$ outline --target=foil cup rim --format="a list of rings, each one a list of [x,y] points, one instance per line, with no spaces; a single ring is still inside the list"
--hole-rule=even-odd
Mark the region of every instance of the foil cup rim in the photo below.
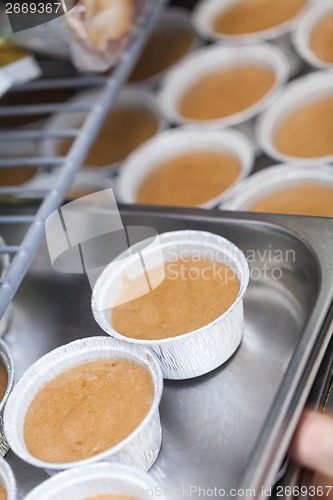
[[[318,57],[312,49],[309,41],[311,33],[317,23],[321,21],[329,12],[333,12],[333,4],[331,0],[324,0],[324,1],[311,5],[310,7],[301,19],[296,29],[292,34],[293,45],[300,56],[313,66],[319,69],[333,69],[333,63],[326,62]]]
[[[98,462],[94,464],[77,467],[67,470],[65,470],[41,483],[31,490],[24,500],[38,499],[41,494],[51,491],[57,487],[57,493],[61,493],[67,487],[68,483],[74,484],[79,481],[83,486],[86,481],[97,480],[102,477],[127,481],[130,486],[131,481],[134,486],[143,487],[143,485],[148,488],[154,488],[158,485],[149,475],[130,466],[119,463]]]
[[[237,43],[241,44],[265,41],[272,41],[290,33],[298,24],[302,18],[307,12],[314,0],[310,0],[310,6],[308,5],[304,6],[294,17],[276,26],[259,31],[238,35],[229,35],[216,32],[210,24],[213,16],[219,13],[214,11],[220,4],[219,0],[200,0],[194,10],[192,16],[193,24],[201,35],[211,40],[222,40],[225,42]],[[236,1],[232,0],[225,6],[227,7]],[[209,13],[209,9],[213,9],[213,13]],[[218,10],[222,12],[223,8]]]
[[[4,411],[4,427],[7,440],[10,447],[19,458],[36,467],[52,470],[67,470],[76,467],[100,462],[121,450],[134,440],[141,431],[152,421],[158,410],[163,390],[163,379],[161,369],[152,351],[142,346],[130,346],[124,342],[104,336],[96,336],[79,339],[54,349],[40,358],[32,365],[26,371],[16,385],[9,398]],[[55,366],[66,357],[75,358],[73,364],[59,373],[61,373],[83,362],[79,358],[81,352],[97,349],[101,351],[110,347],[119,354],[128,353],[139,361],[143,362],[149,370],[154,387],[154,396],[152,404],[147,414],[131,434],[114,446],[98,454],[88,458],[72,462],[59,463],[47,462],[33,456],[22,442],[21,438],[17,436],[17,407],[23,394],[31,391],[31,386],[40,376],[39,370],[46,366],[50,368]],[[30,404],[40,388],[28,396]],[[52,365],[47,363],[53,359]],[[136,351],[130,351],[135,347]],[[12,418],[14,413],[14,423]],[[98,346],[99,342],[103,345]]]
[[[256,44],[235,46],[218,43],[214,45],[200,48],[182,59],[161,81],[161,87],[157,94],[157,100],[164,115],[169,121],[180,124],[200,124],[203,128],[235,126],[251,119],[268,107],[277,97],[280,93],[282,88],[287,82],[290,70],[290,66],[287,57],[281,49],[274,45],[264,42]],[[256,62],[261,61],[269,66],[275,75],[275,80],[269,91],[253,104],[242,111],[220,118],[208,120],[195,120],[182,116],[177,107],[177,103],[180,97],[189,87],[191,82],[190,75],[193,81],[211,72],[213,67],[217,69],[232,66],[238,60],[252,57]],[[178,82],[182,80],[182,86]],[[211,64],[214,59],[215,65]],[[225,61],[225,65],[221,64]]]
[[[259,200],[264,196],[266,196],[270,187],[284,188],[293,185],[298,185],[307,181],[310,182],[322,181],[330,184],[333,188],[333,169],[331,166],[322,164],[311,167],[288,163],[283,165],[278,164],[267,168],[254,174],[242,182],[230,193],[229,197],[220,204],[219,210],[247,210],[246,205]],[[272,189],[271,192],[276,192],[276,189]]]
[[[7,500],[15,500],[16,496],[17,489],[15,477],[11,467],[10,466],[3,457],[0,457],[0,473],[2,476],[3,482],[4,482],[3,486],[5,487],[7,495]]]
[[[221,315],[210,323],[190,332],[173,337],[169,337],[157,340],[136,339],[123,335],[118,332],[105,320],[103,312],[98,310],[94,298],[97,289],[103,286],[103,282],[106,275],[109,271],[111,263],[107,266],[98,279],[93,290],[91,304],[93,315],[96,321],[102,330],[113,337],[131,344],[150,347],[158,346],[162,346],[184,340],[202,334],[208,329],[214,326],[226,317],[229,316],[236,307],[242,300],[247,289],[249,281],[249,267],[245,256],[241,250],[233,243],[229,240],[219,235],[207,231],[189,230],[179,230],[166,232],[158,235],[160,241],[166,240],[170,237],[172,245],[172,237],[180,234],[185,237],[194,236],[205,238],[212,238],[212,237],[232,249],[239,260],[237,264],[242,268],[243,276],[239,278],[240,282],[240,288],[236,298],[232,305]]]
[[[287,155],[279,151],[275,146],[273,141],[274,127],[283,116],[290,111],[290,102],[291,98],[295,104],[303,99],[311,98],[316,92],[321,91],[332,90],[326,94],[333,95],[332,87],[333,83],[333,66],[332,69],[317,71],[299,77],[289,83],[285,87],[269,109],[266,109],[255,124],[255,135],[259,144],[260,148],[273,158],[285,163],[294,163],[303,166],[309,166],[317,164],[325,164],[333,161],[333,154],[319,157],[305,158]],[[300,90],[305,92],[299,95]],[[299,108],[295,106],[295,110]]]
[[[143,108],[148,109],[156,119],[158,127],[156,135],[168,127],[168,122],[161,111],[155,96],[151,95],[149,91],[139,86],[128,86],[123,88],[118,97],[116,105],[128,102],[136,102]],[[76,122],[80,120],[80,114],[84,112],[64,111],[55,114],[45,121],[45,129],[50,131],[64,127],[64,122],[72,121]],[[39,147],[39,151],[42,156],[57,156],[57,151],[60,145],[61,139],[54,140],[52,139],[43,139]],[[76,95],[70,98],[68,102],[75,104],[85,102],[88,96],[93,101],[100,91],[97,89],[88,89],[80,92]],[[122,161],[106,164],[95,170],[92,164],[85,165],[88,170],[93,170],[98,174],[107,174],[110,170],[118,167]]]
[[[191,19],[188,10],[182,7],[172,6],[168,6],[162,13],[159,19],[156,27],[158,32],[159,27],[159,23],[163,24],[163,21],[169,22],[172,18],[176,18],[179,22],[183,24],[183,30],[189,33],[192,37],[192,42],[189,49],[185,55],[200,47],[202,44],[201,40],[197,32],[191,22]],[[156,74],[155,74],[148,78],[135,82],[128,81],[126,84],[128,88],[141,89],[149,89],[160,82],[163,77],[177,64],[181,61],[178,61]]]
[[[8,347],[4,341],[0,337],[0,357],[4,365],[7,372],[8,378],[7,387],[4,395],[0,403],[0,413],[4,409],[14,385],[15,371],[13,359],[10,351]]]
[[[115,182],[115,188],[118,198],[125,203],[137,203],[136,199],[133,200],[128,188],[128,180],[133,183],[133,178],[140,176],[141,169],[134,168],[139,161],[143,162],[144,158],[150,155],[156,158],[156,162],[149,171],[145,172],[141,179],[141,183],[145,181],[160,165],[158,158],[160,155],[161,145],[165,147],[169,145],[173,153],[172,158],[177,155],[178,148],[180,153],[195,151],[192,143],[185,147],[185,142],[180,143],[180,139],[190,140],[197,136],[196,144],[209,142],[214,143],[219,147],[216,151],[225,152],[233,151],[241,167],[241,172],[230,187],[221,193],[213,198],[201,204],[200,207],[207,208],[217,205],[232,187],[237,184],[251,173],[254,165],[254,148],[249,139],[241,131],[230,129],[205,129],[203,130],[195,126],[190,127],[183,126],[176,129],[170,129],[162,132],[137,148],[124,162],[120,167],[118,176]],[[204,145],[201,148],[207,150],[210,146]],[[215,151],[215,150],[212,145],[210,150]],[[173,143],[179,141],[176,145]]]

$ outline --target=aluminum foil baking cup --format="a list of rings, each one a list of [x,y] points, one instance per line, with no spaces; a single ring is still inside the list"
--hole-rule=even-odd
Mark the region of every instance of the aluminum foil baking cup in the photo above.
[[[164,162],[183,154],[199,151],[212,151],[230,155],[237,160],[241,168],[240,174],[232,184],[236,184],[251,173],[254,161],[254,149],[248,139],[239,132],[232,130],[215,130],[189,129],[183,127],[166,131],[151,139],[131,154],[121,167],[116,183],[116,195],[118,200],[125,203],[137,203],[137,193],[145,179]],[[214,208],[231,188],[231,186],[213,199],[209,199],[200,206],[203,208]]]
[[[256,43],[264,41],[275,41],[294,30],[302,16],[308,11],[309,5],[313,4],[318,0],[309,0],[309,4],[301,9],[296,16],[276,26],[260,31],[243,34],[239,34],[233,35],[216,32],[213,23],[217,16],[234,4],[239,2],[239,0],[224,0],[222,3],[221,0],[201,0],[196,5],[192,14],[192,23],[201,36],[209,40],[223,40],[224,42],[243,43]]]
[[[0,483],[5,490],[7,495],[6,500],[15,500],[16,498],[16,483],[14,475],[10,467],[6,461],[2,458],[0,458]]]
[[[154,97],[150,93],[138,88],[125,87],[118,96],[115,107],[122,106],[140,108],[146,111],[156,118],[157,126],[157,133],[169,127],[161,113]],[[50,132],[61,129],[79,128],[87,114],[86,112],[81,112],[69,111],[55,114],[45,122],[45,130]],[[61,146],[63,139],[48,138],[40,142],[40,155],[48,157],[59,156]],[[100,93],[97,89],[82,92],[69,100],[68,103],[77,105],[80,104],[95,103]],[[93,165],[85,165],[85,170],[91,171],[106,176],[120,164],[118,163],[111,163],[104,166],[99,166],[95,169]]]
[[[8,379],[7,388],[3,398],[0,403],[0,456],[4,456],[8,452],[9,448],[4,431],[3,421],[4,409],[10,394],[13,388],[14,382],[14,366],[12,357],[9,350],[4,341],[0,339],[0,361],[6,370],[8,375]]]
[[[91,497],[107,495],[116,495],[133,497],[138,500],[143,500],[151,498],[156,499],[161,497],[157,493],[162,491],[160,488],[150,476],[130,467],[121,464],[99,463],[62,472],[34,488],[25,498],[25,500],[84,500]],[[168,499],[163,493],[163,498]]]
[[[191,18],[194,26],[198,32],[204,39],[212,41],[221,41],[225,44],[232,45],[243,45],[263,42],[268,41],[283,51],[287,57],[289,62],[291,76],[298,74],[302,67],[302,61],[299,56],[294,50],[292,42],[291,35],[297,27],[304,14],[308,12],[309,6],[317,0],[310,0],[308,5],[301,9],[298,14],[291,19],[274,27],[256,32],[241,34],[234,34],[234,35],[217,32],[214,28],[214,22],[217,16],[227,9],[233,4],[238,3],[239,0],[224,0],[222,3],[221,0],[201,0],[196,5]]]
[[[330,14],[333,14],[333,0],[321,0],[320,2],[316,2],[306,13],[302,18],[292,36],[294,46],[299,56],[316,69],[333,69],[333,63],[329,63],[318,57],[311,47],[311,35],[313,30],[320,21]]]
[[[43,468],[51,475],[59,471],[102,461],[121,463],[133,466],[144,471],[148,470],[156,460],[161,446],[162,435],[158,408],[162,393],[163,383],[161,371],[158,364],[149,350],[105,337],[93,337],[75,341],[54,350],[42,357],[27,370],[16,386],[7,403],[4,416],[5,433],[9,444],[16,455],[26,462],[36,467]],[[67,463],[49,463],[32,456],[26,446],[24,438],[24,424],[27,411],[32,401],[44,385],[65,371],[79,364],[89,361],[100,359],[115,359],[126,359],[145,367],[149,369],[154,386],[154,400],[148,413],[141,423],[127,438],[108,450],[95,456],[79,461]]]
[[[260,116],[256,125],[256,135],[260,148],[271,157],[278,161],[290,163],[296,163],[303,166],[312,166],[318,164],[333,163],[333,154],[326,156],[307,158],[297,157],[284,154],[277,149],[274,142],[275,133],[280,123],[294,112],[302,107],[312,103],[317,100],[333,95],[333,70],[313,72],[312,73],[294,80],[286,86],[283,92],[273,104]]]
[[[276,165],[265,169],[257,173],[245,180],[232,190],[227,197],[218,207],[222,210],[231,210],[246,211],[255,203],[263,198],[283,189],[300,185],[306,183],[310,183],[333,188],[333,167],[321,165],[310,167],[303,167],[298,165],[286,164],[284,165]]]
[[[174,32],[178,33],[182,32],[191,36],[192,42],[187,52],[188,53],[192,52],[195,49],[202,45],[202,43],[191,22],[189,13],[187,9],[176,7],[169,7],[163,11],[154,29],[154,33],[161,33],[165,32],[169,33]],[[149,90],[153,87],[158,84],[162,77],[176,65],[180,61],[177,61],[162,71],[146,79],[138,81],[128,81],[126,85],[142,88]]]
[[[249,281],[249,273],[248,266],[245,256],[234,244],[222,237],[208,232],[187,230],[166,233],[159,235],[157,244],[149,245],[148,239],[131,247],[128,252],[124,252],[114,261],[107,266],[97,281],[93,291],[92,300],[92,309],[95,320],[106,333],[131,345],[135,344],[148,346],[156,355],[160,363],[164,377],[168,379],[185,379],[202,375],[215,369],[228,360],[236,350],[242,339],[244,322],[243,313],[243,297]],[[195,256],[220,262],[231,268],[237,276],[240,282],[240,289],[235,301],[229,309],[214,321],[201,328],[183,335],[157,340],[140,340],[127,337],[117,332],[112,326],[112,314],[110,309],[116,304],[121,290],[124,275],[131,280],[144,275],[140,264],[142,258],[145,264],[145,274],[148,273],[151,285],[156,288],[163,278],[158,282],[151,271],[165,262]],[[136,258],[140,253],[141,259]]]
[[[257,44],[258,45],[240,46],[228,46],[217,44],[201,48],[186,57],[168,73],[162,81],[162,85],[157,97],[161,109],[168,122],[179,124],[188,124],[199,123],[201,127],[224,127],[234,126],[247,121],[253,118],[269,106],[276,98],[281,88],[289,79],[290,68],[287,57],[280,49],[267,43]],[[210,73],[233,66],[243,64],[260,66],[273,72],[275,76],[275,81],[270,90],[259,100],[242,111],[220,118],[208,120],[197,120],[185,117],[180,113],[178,108],[179,102],[193,84]]]

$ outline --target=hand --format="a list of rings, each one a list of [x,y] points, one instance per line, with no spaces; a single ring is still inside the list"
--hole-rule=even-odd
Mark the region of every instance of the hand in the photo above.
[[[314,486],[333,486],[333,417],[309,410],[305,410],[301,418],[293,439],[290,449],[291,456],[301,465],[315,472],[312,482]],[[333,500],[333,487],[329,496],[325,496],[326,500]]]

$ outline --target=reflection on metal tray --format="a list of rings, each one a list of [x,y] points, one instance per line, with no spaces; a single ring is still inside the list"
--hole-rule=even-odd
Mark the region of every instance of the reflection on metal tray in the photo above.
[[[206,230],[225,236],[241,248],[249,260],[252,278],[245,299],[245,325],[244,340],[233,358],[225,365],[204,377],[180,382],[166,382],[161,407],[163,442],[160,456],[150,472],[173,497],[188,495],[190,486],[193,499],[202,497],[197,489],[224,489],[227,495],[232,488],[257,488],[257,499],[262,488],[272,483],[282,461],[298,418],[307,397],[330,337],[333,288],[333,266],[331,255],[332,220],[296,217],[155,208],[136,207],[122,207],[123,224],[152,226],[160,232],[187,228]],[[58,274],[51,269],[45,244],[43,245],[21,287],[14,302],[14,319],[6,339],[13,353],[18,376],[40,356],[59,345],[80,337],[103,334],[93,320],[90,308],[90,289],[86,277]],[[46,473],[24,464],[10,452],[7,457],[16,474],[20,499],[35,485],[47,478]],[[15,237],[3,227],[0,231],[11,245]]]

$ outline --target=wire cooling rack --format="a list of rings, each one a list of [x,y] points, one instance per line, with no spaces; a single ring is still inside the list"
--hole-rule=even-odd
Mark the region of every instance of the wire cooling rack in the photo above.
[[[22,157],[2,159],[0,154],[0,168],[37,166],[43,168],[57,167],[58,176],[53,186],[48,188],[14,187],[0,187],[0,196],[15,196],[18,200],[37,195],[41,202],[38,209],[33,215],[17,215],[13,213],[0,214],[0,225],[26,225],[26,233],[18,245],[4,246],[0,247],[0,254],[9,254],[11,258],[7,271],[0,279],[0,319],[11,302],[35,255],[45,235],[44,222],[50,214],[60,206],[78,171],[113,105],[120,90],[130,73],[150,32],[154,26],[165,0],[153,0],[143,24],[138,31],[128,49],[122,54],[120,62],[110,76],[82,76],[40,80],[16,87],[14,91],[53,91],[58,88],[67,89],[97,87],[101,90],[96,100],[88,103],[62,103],[10,106],[0,106],[0,117],[31,116],[46,113],[69,112],[85,112],[85,119],[80,127],[53,131],[40,129],[34,130],[20,130],[0,131],[0,151],[5,143],[18,144],[22,141],[38,141],[49,138],[73,138],[73,143],[67,155],[62,157]]]

